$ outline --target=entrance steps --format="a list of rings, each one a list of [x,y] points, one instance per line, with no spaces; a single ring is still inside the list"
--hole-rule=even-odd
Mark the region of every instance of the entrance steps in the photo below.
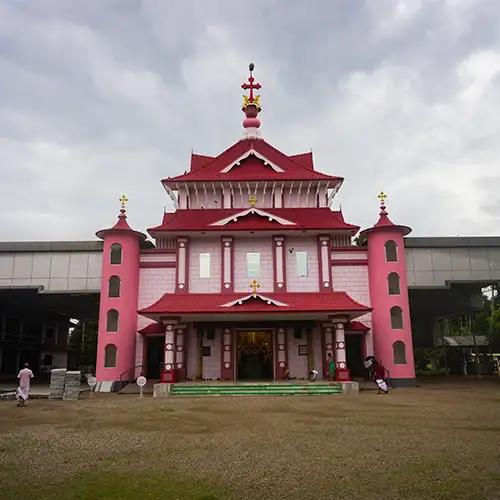
[[[276,396],[287,395],[334,395],[343,393],[341,384],[335,383],[323,383],[241,383],[229,384],[225,383],[217,384],[173,384],[170,389],[170,396],[231,396],[272,395]]]

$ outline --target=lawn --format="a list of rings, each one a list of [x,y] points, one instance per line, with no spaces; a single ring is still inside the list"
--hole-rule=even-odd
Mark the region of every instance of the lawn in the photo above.
[[[418,388],[393,390],[388,396],[366,391],[359,396],[272,397],[139,399],[135,396],[98,395],[75,402],[31,400],[26,408],[17,408],[13,402],[0,402],[0,497],[7,499],[240,499],[425,498],[500,498],[500,382],[471,380],[445,383],[427,382]]]

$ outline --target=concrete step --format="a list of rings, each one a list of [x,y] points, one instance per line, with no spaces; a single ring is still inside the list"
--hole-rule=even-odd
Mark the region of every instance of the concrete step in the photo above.
[[[174,384],[171,388],[170,394],[174,396],[214,396],[237,395],[321,395],[342,394],[342,388],[340,384],[264,384],[253,383],[251,384],[223,384],[219,385],[197,384]]]

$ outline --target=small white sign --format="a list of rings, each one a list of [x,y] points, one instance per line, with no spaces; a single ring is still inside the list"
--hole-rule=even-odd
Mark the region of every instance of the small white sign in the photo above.
[[[139,376],[136,381],[137,385],[142,388],[143,387],[146,385],[147,381],[147,379],[143,376]]]
[[[96,378],[94,376],[90,376],[87,378],[87,382],[90,387],[90,388],[94,388],[96,386],[97,382]]]

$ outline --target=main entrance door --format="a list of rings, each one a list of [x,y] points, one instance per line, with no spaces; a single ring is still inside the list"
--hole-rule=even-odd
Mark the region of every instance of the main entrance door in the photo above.
[[[272,332],[265,330],[251,330],[247,331],[237,331],[237,378],[245,380],[268,380],[273,378],[273,359]]]

